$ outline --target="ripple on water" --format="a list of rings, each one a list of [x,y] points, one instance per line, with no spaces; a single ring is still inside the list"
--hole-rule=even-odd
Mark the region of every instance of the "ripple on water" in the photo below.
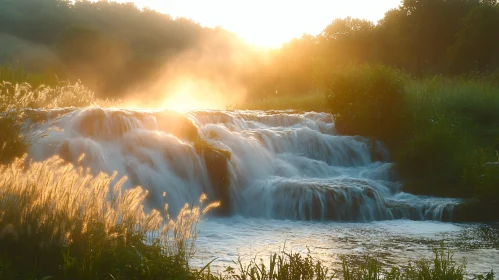
[[[204,221],[200,224],[200,232],[197,244],[198,252],[193,264],[197,266],[217,258],[212,265],[214,269],[222,269],[240,257],[245,261],[255,257],[264,259],[274,252],[279,252],[284,248],[288,251],[307,253],[309,249],[312,255],[321,259],[332,268],[339,268],[340,263],[339,256],[346,255],[354,259],[368,254],[378,256],[385,264],[403,265],[412,259],[433,257],[432,249],[441,246],[455,250],[455,260],[466,259],[467,267],[470,273],[483,273],[492,270],[499,271],[499,248],[497,240],[499,229],[498,225],[440,223],[442,222],[400,220],[365,223],[352,223],[288,221],[245,218],[241,217],[235,217],[228,219],[211,219]]]

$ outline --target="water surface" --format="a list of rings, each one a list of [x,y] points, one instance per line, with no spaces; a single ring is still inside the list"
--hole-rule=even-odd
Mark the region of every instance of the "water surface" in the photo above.
[[[227,219],[209,219],[202,222],[199,228],[200,232],[197,244],[197,254],[193,264],[206,263],[216,258],[212,266],[217,269],[222,269],[236,261],[240,256],[246,262],[251,258],[267,258],[272,252],[280,252],[285,246],[285,251],[292,251],[307,254],[309,249],[313,256],[323,260],[329,267],[340,269],[340,256],[344,255],[350,258],[360,258],[365,255],[377,256],[387,265],[405,265],[410,260],[414,260],[422,257],[431,258],[433,254],[432,249],[444,246],[455,251],[454,260],[459,261],[466,260],[468,270],[472,273],[484,273],[492,270],[499,271],[499,225],[445,223],[432,221],[393,220],[362,223],[314,222],[253,219],[238,217]]]

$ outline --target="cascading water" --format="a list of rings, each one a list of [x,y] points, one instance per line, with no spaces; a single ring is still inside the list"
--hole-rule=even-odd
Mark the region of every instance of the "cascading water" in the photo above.
[[[196,201],[204,192],[213,200],[220,200],[222,204],[218,214],[280,219],[305,220],[365,221],[405,218],[417,220],[450,220],[456,200],[417,196],[402,192],[387,151],[381,143],[367,138],[337,135],[332,116],[325,113],[313,113],[246,111],[202,111],[183,113],[168,111],[136,111],[112,109],[86,108],[87,109],[36,110],[27,111],[26,129],[40,133],[45,132],[48,137],[40,138],[28,154],[35,160],[41,160],[57,154],[68,161],[76,163],[81,154],[86,154],[82,164],[95,173],[117,171],[120,176],[128,175],[127,188],[139,185],[149,191],[148,207],[160,207],[167,202],[174,215],[184,204]]]

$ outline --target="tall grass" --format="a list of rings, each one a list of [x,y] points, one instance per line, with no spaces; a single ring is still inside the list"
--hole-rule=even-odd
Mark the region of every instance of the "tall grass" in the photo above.
[[[32,135],[23,135],[21,132],[24,122],[24,109],[29,108],[41,108],[45,109],[65,107],[82,107],[94,105],[107,106],[113,105],[117,101],[109,100],[101,100],[95,97],[94,93],[80,83],[59,82],[54,86],[40,85],[35,87],[25,82],[16,84],[9,82],[0,80],[0,132],[0,163],[8,163],[13,159],[23,155],[35,137]]]
[[[413,80],[406,84],[406,98],[412,118],[411,128],[411,136],[402,148],[396,152],[402,174],[408,184],[408,190],[415,192],[468,197],[472,196],[484,200],[498,201],[499,197],[499,190],[497,186],[499,182],[498,154],[499,146],[499,87],[484,79],[471,79],[463,77],[452,78],[435,77],[417,81]]]
[[[168,216],[167,207],[161,211],[155,210],[145,211],[143,203],[148,193],[139,187],[128,190],[123,190],[122,185],[126,178],[115,180],[116,173],[111,176],[103,174],[93,177],[85,170],[64,163],[61,159],[55,157],[46,161],[27,163],[25,158],[18,159],[0,171],[0,279],[18,279],[26,277],[37,279],[50,276],[60,279],[169,279],[190,275],[188,260],[194,252],[194,242],[197,233],[196,225],[203,213],[216,206],[212,203],[203,209],[199,206],[193,207],[186,205],[174,220]],[[200,205],[207,198],[203,196],[200,200]]]
[[[406,110],[404,83],[407,78],[404,73],[395,69],[381,65],[364,65],[360,66],[350,66],[343,69],[338,69],[334,71],[322,81],[322,87],[326,95],[328,108],[335,116],[335,126],[339,133],[350,135],[360,135],[384,141],[391,148],[396,147],[402,140],[406,133],[408,115]]]
[[[433,259],[421,259],[409,261],[407,265],[387,267],[376,257],[366,256],[359,262],[348,261],[345,255],[341,257],[341,268],[337,270],[330,270],[319,260],[309,255],[303,256],[299,254],[288,253],[272,254],[266,261],[253,259],[246,265],[239,259],[235,264],[237,268],[228,267],[222,273],[214,273],[209,270],[199,275],[199,279],[210,280],[286,280],[291,279],[310,280],[314,279],[318,280],[333,279],[356,280],[456,280],[472,279],[489,280],[495,279],[493,271],[486,274],[471,275],[466,271],[466,262],[456,262],[451,251],[440,249],[435,249]]]
[[[61,81],[55,72],[49,70],[37,71],[27,71],[21,67],[14,65],[0,65],[0,81],[8,81],[14,84],[30,83],[34,87],[38,87],[42,85],[49,86],[56,86]]]
[[[474,279],[485,279],[490,280],[494,279],[494,275],[493,270],[486,274],[469,275],[466,269],[466,264],[464,260],[460,263],[456,262],[453,258],[453,254],[450,250],[434,249],[434,256],[431,260],[422,258],[418,260],[410,261],[407,265],[399,267],[395,266],[388,268],[384,267],[378,259],[374,257],[366,256],[361,264],[353,265],[347,261],[345,257],[342,257],[342,271],[343,279],[348,280],[379,280],[383,279],[388,280],[460,280],[473,278]]]

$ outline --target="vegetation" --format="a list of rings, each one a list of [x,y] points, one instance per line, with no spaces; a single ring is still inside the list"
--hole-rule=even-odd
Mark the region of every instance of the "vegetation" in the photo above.
[[[126,178],[116,180],[116,174],[110,176],[103,174],[93,177],[83,169],[66,164],[59,158],[52,158],[43,162],[32,162],[25,168],[25,159],[22,158],[3,168],[0,173],[0,279],[40,279],[49,276],[59,279],[172,279],[191,275],[188,265],[188,259],[193,253],[196,234],[196,225],[201,215],[216,205],[212,204],[204,208],[185,206],[176,219],[170,219],[165,206],[164,213],[154,210],[146,212],[143,205],[147,192],[138,187],[134,189],[125,190],[121,187]],[[201,204],[207,198],[203,196],[200,200]]]
[[[499,6],[495,0],[402,0],[398,7],[387,12],[378,24],[354,18],[335,19],[317,36],[307,35],[290,41],[278,50],[262,54],[256,51],[232,34],[219,28],[210,29],[183,18],[176,19],[149,9],[139,9],[131,3],[119,3],[111,1],[23,0],[23,1],[0,1],[0,64],[12,64],[31,71],[53,73],[62,80],[80,80],[101,98],[121,98],[132,92],[143,90],[156,82],[167,84],[173,82],[178,75],[225,85],[223,92],[228,98],[234,93],[233,86],[237,85],[246,89],[251,102],[262,99],[272,99],[276,96],[300,99],[317,92],[318,84],[315,77],[329,73],[331,68],[368,63],[395,67],[418,77],[467,74],[471,72],[490,73],[499,68]],[[154,91],[146,90],[147,95],[155,95]]]
[[[350,67],[338,70],[324,78],[324,90],[326,97],[328,109],[335,114],[335,126],[339,133],[350,135],[361,135],[383,141],[388,144],[393,144],[401,139],[407,124],[407,112],[405,108],[403,75],[399,71],[383,66],[373,66],[365,65],[360,67]]]
[[[102,173],[95,177],[88,174],[86,170],[66,163],[56,157],[42,162],[26,163],[26,159],[22,158],[3,168],[0,173],[0,279],[203,279],[207,280],[224,279],[330,279],[341,275],[345,280],[354,279],[465,279],[466,273],[465,266],[454,261],[450,252],[436,250],[434,261],[422,260],[411,262],[406,266],[386,269],[376,258],[366,257],[363,263],[349,263],[346,258],[342,258],[342,271],[331,271],[319,259],[294,253],[272,254],[266,263],[253,259],[248,263],[236,262],[237,268],[228,267],[222,272],[212,272],[208,264],[202,269],[191,268],[188,261],[194,254],[194,244],[197,233],[196,226],[201,216],[218,204],[211,204],[203,208],[186,205],[175,219],[169,219],[166,206],[163,213],[156,210],[146,211],[142,203],[148,193],[139,187],[127,190],[121,189],[126,177],[117,181],[116,174],[109,176]],[[494,273],[479,275],[475,279],[494,279]],[[199,202],[201,206],[206,197],[202,196]]]
[[[433,260],[422,259],[409,262],[407,266],[401,267],[393,267],[390,269],[384,269],[379,261],[375,258],[367,256],[364,262],[357,266],[350,268],[346,258],[342,258],[343,275],[345,280],[362,279],[376,280],[380,279],[393,280],[405,280],[416,279],[421,280],[426,279],[430,280],[441,279],[467,279],[465,263],[459,264],[454,261],[452,252],[436,249],[435,248]],[[492,271],[484,275],[475,275],[473,279],[485,279],[490,280],[494,279],[494,273]]]
[[[0,152],[0,163],[7,163],[11,161],[15,158],[24,155],[32,142],[44,135],[35,135],[27,133],[21,133],[26,115],[24,109],[29,108],[35,109],[42,108],[82,107],[94,105],[108,106],[118,102],[113,100],[103,100],[96,98],[94,93],[80,83],[81,82],[72,83],[68,81],[55,81],[53,74],[47,73],[27,72],[19,68],[7,66],[8,67],[0,67],[0,110],[1,114],[0,121],[0,129],[2,132],[0,136],[0,141],[1,145]],[[13,83],[8,80],[17,81],[24,81],[19,83]]]
[[[400,267],[385,267],[378,258],[367,256],[361,261],[354,262],[348,261],[345,255],[341,257],[341,270],[329,270],[321,261],[309,255],[303,256],[299,254],[282,252],[281,254],[272,254],[266,263],[263,259],[258,260],[254,259],[247,264],[243,264],[240,259],[235,263],[238,267],[237,269],[229,266],[221,273],[213,273],[208,269],[205,273],[201,274],[199,279],[220,280],[240,279],[251,280],[266,280],[297,279],[310,280],[314,279],[318,280],[333,279],[356,280],[378,280],[382,279],[391,280],[442,280],[446,279],[453,280],[469,279],[470,276],[475,277],[472,279],[490,280],[494,279],[494,275],[493,271],[486,274],[472,275],[467,274],[465,263],[457,263],[453,258],[452,252],[439,249],[434,249],[434,257],[432,260],[422,259],[410,261],[407,265]]]
[[[187,19],[175,19],[148,9],[141,10],[129,3],[52,0],[33,1],[0,1],[0,63],[7,66],[0,67],[0,162],[5,165],[0,172],[0,279],[233,279],[329,279],[335,274],[313,257],[285,253],[272,255],[267,264],[256,259],[245,265],[239,260],[237,269],[229,267],[222,273],[210,272],[209,267],[199,270],[189,267],[188,259],[192,256],[197,223],[203,213],[215,205],[186,207],[176,219],[170,219],[166,211],[146,211],[141,204],[147,193],[141,189],[122,190],[123,180],[101,174],[93,178],[83,169],[65,164],[57,157],[41,163],[29,163],[22,157],[38,135],[22,135],[26,108],[51,108],[72,106],[107,105],[104,99],[125,96],[129,92],[159,80],[172,80],[178,73],[218,82],[218,75],[247,89],[247,102],[234,106],[245,109],[287,109],[328,111],[334,114],[336,127],[340,133],[366,136],[382,140],[388,145],[407,191],[420,194],[474,198],[476,203],[462,206],[463,219],[478,220],[499,219],[499,23],[499,4],[492,0],[403,0],[398,8],[388,11],[378,24],[353,18],[336,19],[317,36],[305,35],[286,44],[279,50],[260,55],[225,30],[205,28]],[[351,264],[344,257],[342,270],[337,273],[345,279],[464,279],[466,272],[464,264],[455,264],[450,253],[436,251],[433,261],[419,260],[402,267],[384,268],[378,259],[368,257],[360,264]],[[227,153],[197,139],[195,145],[199,151],[208,150],[229,157]],[[476,279],[494,279],[493,272]],[[231,57],[226,59],[205,59],[209,57]]]
[[[131,92],[140,90],[158,81],[164,84],[175,79],[176,73],[184,71],[200,79],[209,78],[217,74],[226,77],[232,76],[233,69],[226,69],[229,61],[213,59],[210,57],[230,56],[237,45],[238,53],[250,53],[249,46],[243,45],[236,36],[220,28],[210,29],[184,18],[175,19],[150,9],[141,10],[131,3],[121,3],[110,1],[28,0],[0,1],[0,64],[8,64],[35,72],[43,72],[56,75],[61,80],[80,80],[101,98],[120,98]],[[203,63],[191,62],[204,59]],[[7,79],[14,83],[19,81]],[[184,55],[187,59],[181,60]]]
[[[497,112],[499,112],[499,87],[493,81],[491,76],[473,76],[416,78],[398,70],[379,65],[364,65],[353,67],[347,67],[325,77],[323,82],[330,111],[335,115],[335,125],[340,133],[370,137],[382,140],[389,146],[394,161],[398,163],[399,173],[405,184],[405,190],[418,194],[474,198],[488,211],[468,215],[468,219],[496,220],[499,199],[498,154],[499,125]],[[324,100],[316,100],[319,105]]]

